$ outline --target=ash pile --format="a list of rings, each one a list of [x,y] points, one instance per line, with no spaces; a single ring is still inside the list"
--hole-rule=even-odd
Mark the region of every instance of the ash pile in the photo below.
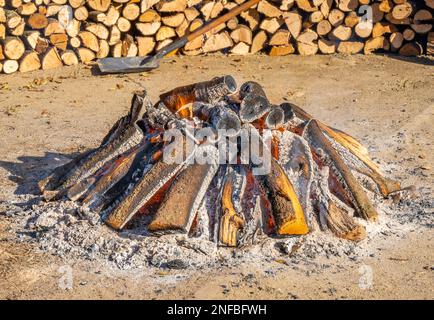
[[[232,76],[223,76],[207,81],[176,88],[162,95],[157,103],[152,103],[145,91],[134,93],[129,113],[116,122],[98,147],[87,151],[56,169],[37,184],[46,203],[33,208],[34,219],[27,222],[30,226],[48,229],[53,241],[46,241],[46,250],[64,254],[80,254],[76,248],[86,248],[87,259],[105,255],[122,267],[146,265],[178,265],[181,257],[188,257],[191,264],[199,266],[210,263],[223,263],[233,257],[248,259],[256,255],[272,257],[275,250],[290,252],[303,241],[307,251],[299,250],[299,257],[317,252],[355,256],[358,244],[376,229],[377,219],[388,219],[380,213],[388,210],[389,198],[399,198],[402,190],[400,183],[384,176],[370,157],[367,149],[351,135],[315,119],[301,108],[291,103],[275,104],[269,100],[261,85],[255,82],[245,82],[239,87]],[[330,246],[325,245],[324,239],[329,239]]]

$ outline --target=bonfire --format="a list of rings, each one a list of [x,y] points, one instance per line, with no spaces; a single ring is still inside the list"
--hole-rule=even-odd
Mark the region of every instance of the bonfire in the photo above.
[[[153,105],[145,91],[134,93],[129,113],[116,122],[98,147],[84,152],[66,164],[56,168],[49,176],[39,182],[39,187],[46,201],[60,201],[65,198],[78,202],[83,209],[97,213],[108,226],[117,230],[128,228],[139,217],[146,217],[143,229],[150,234],[182,233],[212,241],[220,246],[239,247],[255,243],[259,236],[301,236],[314,231],[330,232],[338,237],[358,242],[366,237],[365,224],[375,222],[379,216],[371,198],[376,194],[385,198],[400,191],[400,183],[383,176],[378,167],[371,159],[366,148],[353,137],[314,118],[301,108],[291,103],[275,104],[269,100],[261,85],[252,81],[244,83],[239,87],[232,76],[222,76],[208,81],[180,87],[161,95],[159,101]],[[367,189],[366,179],[372,180],[377,188]]]

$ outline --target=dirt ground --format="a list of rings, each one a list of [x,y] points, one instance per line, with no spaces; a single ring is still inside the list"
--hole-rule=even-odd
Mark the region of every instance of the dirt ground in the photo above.
[[[423,58],[400,60],[392,57],[372,56],[328,56],[271,58],[266,56],[229,57],[210,56],[206,57],[178,57],[166,59],[158,69],[148,73],[116,76],[94,76],[89,68],[81,66],[0,77],[0,201],[13,200],[23,206],[30,206],[25,195],[37,193],[35,181],[57,158],[95,146],[115,121],[129,109],[132,91],[146,87],[154,101],[160,93],[180,85],[208,79],[222,74],[232,74],[238,81],[255,80],[263,84],[271,102],[292,101],[327,123],[350,133],[361,140],[380,164],[400,165],[400,170],[386,172],[389,176],[401,180],[403,185],[427,190],[428,200],[433,199],[434,76],[433,60]],[[364,261],[355,263],[342,257],[334,257],[308,266],[286,265],[277,261],[258,267],[249,264],[204,271],[147,269],[131,271],[107,270],[84,260],[71,265],[72,288],[66,290],[63,285],[66,262],[57,257],[37,251],[35,245],[18,242],[8,228],[11,219],[0,214],[0,299],[158,299],[162,298],[191,299],[354,299],[434,299],[434,234],[432,224],[412,227],[404,237],[393,237],[375,244],[374,252]],[[363,286],[364,276],[371,280],[369,286]]]

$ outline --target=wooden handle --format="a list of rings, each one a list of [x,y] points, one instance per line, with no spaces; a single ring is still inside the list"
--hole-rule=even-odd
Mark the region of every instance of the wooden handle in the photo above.
[[[187,36],[188,41],[192,41],[192,40],[214,28],[236,16],[242,12],[245,11],[259,2],[261,0],[249,0],[241,5],[234,8],[228,12],[224,15],[214,20],[200,28],[194,31]]]

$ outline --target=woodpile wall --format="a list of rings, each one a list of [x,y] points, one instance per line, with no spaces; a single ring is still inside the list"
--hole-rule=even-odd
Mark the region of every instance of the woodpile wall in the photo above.
[[[246,0],[0,0],[0,71],[4,73],[22,72],[90,62],[97,58],[148,55]],[[260,52],[275,56],[297,53],[303,55],[341,53],[348,54],[363,53],[368,54],[378,50],[407,55],[434,54],[434,34],[432,30],[434,10],[434,0],[262,0],[258,5],[203,36],[191,41],[181,50],[182,54],[195,55],[223,50],[232,54],[252,54]]]

